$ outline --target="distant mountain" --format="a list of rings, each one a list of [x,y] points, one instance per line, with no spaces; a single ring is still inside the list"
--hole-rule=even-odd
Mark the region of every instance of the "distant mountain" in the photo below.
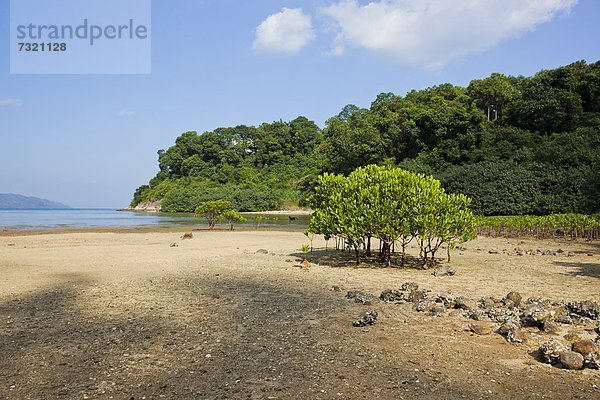
[[[15,194],[4,194],[0,193],[0,209],[64,209],[69,207],[63,204],[35,197],[31,197]]]

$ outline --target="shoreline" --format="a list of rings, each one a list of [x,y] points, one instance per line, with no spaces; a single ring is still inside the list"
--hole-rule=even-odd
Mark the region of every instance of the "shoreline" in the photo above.
[[[240,212],[240,214],[245,215],[281,215],[302,216],[304,215],[309,216],[313,214],[313,210],[307,209],[299,209],[295,210],[272,210],[268,211],[246,212]]]
[[[293,210],[274,210],[264,211],[244,212],[240,212],[240,214],[245,215],[283,215],[300,216],[304,215],[309,216],[313,214],[313,210],[307,209],[297,209]],[[125,208],[121,208],[114,211],[123,212],[148,213],[155,214],[165,213],[168,214],[191,214],[189,213],[170,213],[159,210],[153,209],[145,209]]]
[[[65,234],[108,233],[120,233],[118,234],[137,233],[141,234],[148,233],[168,233],[207,232],[232,232],[230,229],[224,227],[211,230],[201,225],[188,227],[180,226],[170,226],[160,227],[156,226],[146,227],[100,227],[78,228],[57,228],[43,229],[21,230],[13,230],[5,229],[0,231],[0,238],[5,237],[17,237],[46,235]],[[286,225],[277,226],[269,225],[263,225],[258,227],[254,226],[236,226],[233,232],[302,232],[302,228]]]

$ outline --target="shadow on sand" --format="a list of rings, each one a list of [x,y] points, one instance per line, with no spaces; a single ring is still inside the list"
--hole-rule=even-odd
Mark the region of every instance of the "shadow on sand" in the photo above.
[[[270,397],[294,399],[327,398],[323,393],[343,393],[342,398],[393,398],[399,393],[410,391],[412,398],[457,398],[474,396],[469,387],[457,384],[441,384],[426,372],[415,372],[413,364],[404,362],[382,345],[364,338],[368,331],[355,329],[350,324],[360,307],[344,299],[337,293],[295,286],[222,278],[217,275],[211,278],[180,275],[153,284],[150,296],[147,288],[137,288],[135,283],[116,289],[112,287],[89,292],[94,284],[74,277],[63,283],[25,296],[9,298],[0,303],[0,383],[0,397],[10,399],[41,398],[96,398],[145,399],[164,398],[201,399],[241,398],[262,399]],[[96,296],[90,304],[90,292]]]
[[[385,264],[379,260],[378,252],[373,250],[371,256],[366,256],[362,250],[359,265],[356,264],[355,252],[351,251],[347,251],[331,249],[316,248],[306,253],[300,252],[295,252],[287,255],[295,257],[301,260],[306,257],[309,262],[335,268],[345,268],[349,267],[356,268],[385,268]],[[403,268],[407,268],[422,269],[422,264],[420,259],[410,255],[406,255]],[[396,252],[392,254],[392,268],[402,268],[401,263],[401,254]]]
[[[569,262],[559,261],[554,261],[554,264],[566,268],[564,273],[573,276],[583,276],[596,278],[600,278],[600,263]]]

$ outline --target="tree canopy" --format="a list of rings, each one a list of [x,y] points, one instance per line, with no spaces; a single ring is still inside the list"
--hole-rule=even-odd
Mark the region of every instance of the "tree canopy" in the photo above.
[[[475,79],[465,88],[446,83],[422,90],[413,90],[403,96],[392,93],[381,93],[367,109],[350,104],[328,120],[322,129],[305,117],[251,126],[220,128],[205,133],[187,132],[178,137],[172,147],[158,152],[158,174],[146,185],[140,186],[135,192],[132,205],[151,200],[161,200],[164,211],[192,211],[202,202],[220,199],[229,201],[235,209],[242,211],[258,211],[300,204],[313,192],[318,176],[323,173],[348,175],[357,168],[372,164],[398,167],[435,176],[449,193],[463,193],[473,199],[473,211],[483,215],[571,213],[591,213],[600,211],[599,181],[600,147],[600,61],[590,64],[580,61],[570,65],[540,72],[531,77],[511,76],[495,73],[485,79]]]
[[[470,200],[465,195],[447,194],[438,181],[431,177],[396,168],[371,165],[358,168],[347,176],[332,174],[324,174],[318,180],[315,192],[308,200],[314,211],[310,224],[310,231],[330,237],[340,237],[355,251],[357,265],[360,261],[360,248],[365,246],[369,255],[371,238],[379,239],[383,245],[379,257],[387,266],[391,266],[391,247],[394,242],[399,241],[403,247],[402,256],[406,246],[411,240],[416,239],[421,249],[423,265],[428,267],[435,259],[435,254],[444,242],[450,247],[457,242],[463,242],[474,237],[474,217],[469,208]]]

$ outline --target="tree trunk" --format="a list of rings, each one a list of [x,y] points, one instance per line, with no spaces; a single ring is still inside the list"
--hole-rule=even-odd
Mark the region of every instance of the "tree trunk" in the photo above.
[[[380,253],[380,261],[385,263],[386,267],[391,267],[391,242],[386,241],[382,239],[382,249]]]
[[[401,264],[401,268],[404,268],[405,259],[405,255],[406,243],[404,242],[402,242],[402,249]]]

